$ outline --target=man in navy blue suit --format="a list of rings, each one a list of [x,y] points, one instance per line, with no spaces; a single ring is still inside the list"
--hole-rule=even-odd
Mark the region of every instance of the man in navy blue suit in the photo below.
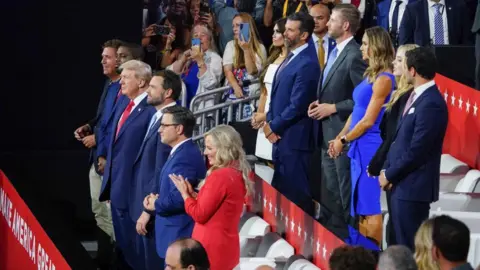
[[[134,163],[151,119],[156,110],[147,104],[147,94],[145,93],[152,75],[150,66],[138,60],[131,60],[121,65],[121,90],[123,95],[119,98],[115,114],[108,120],[112,122],[112,127],[107,135],[110,137],[109,144],[107,148],[107,160],[104,171],[104,175],[99,200],[106,201],[110,200],[111,204],[112,218],[116,240],[116,248],[119,267],[123,267],[127,263],[130,267],[134,267],[134,254],[131,250],[134,238],[131,232],[134,231],[134,224],[131,219],[129,214],[128,203],[130,190],[133,184],[133,171]]]
[[[466,45],[471,44],[472,40],[471,25],[464,1],[452,0],[421,0],[413,3],[409,3],[406,8],[403,16],[399,31],[399,45],[414,43],[420,46],[426,46],[431,44],[436,45]]]
[[[148,212],[144,211],[143,202],[144,198],[148,195],[155,189],[157,176],[159,175],[171,151],[171,147],[161,142],[158,132],[163,114],[162,110],[168,107],[175,106],[182,90],[182,83],[180,77],[172,71],[166,70],[155,74],[150,81],[148,90],[146,91],[148,95],[147,100],[148,105],[154,106],[157,111],[153,116],[150,122],[149,128],[146,134],[134,164],[134,179],[129,202],[130,211],[132,220],[136,225],[136,231],[132,231],[136,238],[137,269],[157,269],[160,261],[155,248],[154,220]]]
[[[429,217],[430,204],[439,198],[439,185],[440,163],[443,141],[447,127],[448,117],[447,106],[434,81],[436,62],[434,54],[427,48],[421,47],[407,52],[408,81],[415,86],[405,106],[402,117],[399,122],[396,135],[388,153],[384,168],[379,177],[379,183],[383,189],[392,189],[390,215],[395,232],[396,244],[404,245],[414,250],[414,236],[423,221]]]
[[[378,3],[377,7],[378,13],[378,19],[377,17],[378,26],[381,26],[389,32],[395,47],[398,47],[398,40],[399,28],[407,5],[418,0],[385,0]]]
[[[178,190],[170,179],[169,175],[180,175],[190,182],[193,187],[196,187],[200,180],[204,179],[206,174],[206,169],[205,162],[198,147],[191,139],[196,121],[192,112],[185,108],[178,106],[164,108],[160,126],[161,142],[172,147],[169,158],[164,165],[157,182],[156,190],[144,199],[144,208],[155,213],[155,227],[156,247],[157,253],[162,259],[162,264],[158,265],[156,269],[163,269],[164,260],[168,246],[177,239],[182,238],[190,237],[193,231],[194,221],[185,211],[183,198]]]
[[[313,122],[307,115],[308,105],[315,100],[316,95],[315,91],[320,73],[320,67],[317,59],[312,57],[308,42],[311,37],[314,27],[314,19],[307,13],[294,13],[288,17],[284,32],[285,44],[290,52],[278,69],[274,79],[272,90],[270,109],[267,115],[267,123],[264,127],[265,136],[273,145],[272,156],[275,164],[275,168],[272,184],[278,191],[309,213],[313,215],[313,206],[308,177],[308,164],[314,145],[312,128]]]

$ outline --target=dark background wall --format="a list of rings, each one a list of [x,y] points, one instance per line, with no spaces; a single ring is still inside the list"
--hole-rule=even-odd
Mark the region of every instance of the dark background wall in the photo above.
[[[0,169],[5,172],[40,221],[46,223],[61,223],[70,228],[77,238],[88,238],[94,223],[89,201],[88,152],[73,136],[73,131],[94,115],[104,82],[100,62],[101,47],[104,41],[113,38],[118,38],[134,42],[140,42],[143,0],[37,1],[32,0],[16,1],[0,1],[1,52],[0,105]],[[50,235],[56,233],[41,223]]]

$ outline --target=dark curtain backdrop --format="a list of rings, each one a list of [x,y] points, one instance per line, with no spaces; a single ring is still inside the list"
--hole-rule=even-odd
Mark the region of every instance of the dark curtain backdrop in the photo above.
[[[133,42],[140,42],[143,0],[69,1],[35,1],[31,0],[17,1],[0,1],[1,52],[2,66],[0,82],[0,169],[4,171],[52,238],[59,237],[58,228],[50,229],[50,225],[62,224],[78,238],[87,238],[95,225],[90,209],[88,169],[88,152],[73,136],[73,130],[94,116],[104,82],[100,64],[101,47],[104,41],[114,37]]]

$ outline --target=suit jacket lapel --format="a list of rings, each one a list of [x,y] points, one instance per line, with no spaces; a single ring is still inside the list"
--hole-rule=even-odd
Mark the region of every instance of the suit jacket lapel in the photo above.
[[[297,55],[285,66],[281,72],[284,74],[288,74],[288,73],[292,67],[294,67],[297,61],[301,61],[299,60],[303,57],[302,53],[311,48],[307,47]],[[278,87],[278,85],[282,77],[283,76],[277,77],[279,69],[277,69],[274,80],[274,85],[272,88],[272,95],[275,93]]]
[[[146,96],[140,103],[130,114],[121,128],[118,134],[117,138],[119,138],[123,133],[131,122],[139,115],[145,110],[146,102],[146,98],[147,100]]]
[[[142,154],[146,144],[152,135],[157,133],[161,122],[161,119],[158,119],[155,123],[150,129],[146,135],[143,141],[139,151],[137,155],[135,163],[136,162],[137,162]]]
[[[424,91],[412,104],[408,110],[409,110],[412,108],[415,108],[422,100],[424,98],[429,95],[429,92],[431,87],[430,87]],[[405,108],[406,104],[403,106],[401,106],[400,115],[400,120],[398,125],[397,126],[396,134],[398,132],[404,121],[404,120],[408,114],[408,111],[407,111],[405,115],[403,115],[403,112]]]
[[[329,71],[325,80],[325,84],[321,85],[323,92],[323,90],[328,83],[332,77],[336,70],[344,60],[345,59],[347,54],[350,49],[348,45],[349,45],[351,41],[354,41],[354,39],[352,39],[337,57],[337,58],[332,66]],[[322,84],[324,74],[322,70],[322,80],[318,82],[320,83],[318,84]]]

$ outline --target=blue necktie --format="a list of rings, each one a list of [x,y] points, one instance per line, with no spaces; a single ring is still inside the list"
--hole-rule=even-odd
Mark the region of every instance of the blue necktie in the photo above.
[[[435,9],[434,16],[434,44],[437,45],[441,45],[445,44],[444,35],[443,14],[443,5],[438,3],[433,5]]]
[[[145,135],[145,136],[144,140],[147,137],[150,132],[152,127],[153,127],[156,122],[157,118],[157,117],[156,113],[155,116],[154,114],[150,122],[149,127]]]
[[[324,85],[325,81],[326,78],[337,57],[338,50],[337,47],[335,47],[330,54],[327,61],[327,64],[324,70],[322,81],[322,85]]]
[[[277,72],[277,75],[280,74],[280,73],[286,66],[290,60],[293,56],[294,54],[291,52],[290,52],[287,57],[282,63],[279,68]]]
[[[392,19],[391,32],[394,36],[395,37],[398,32],[398,23],[399,11],[399,7],[402,3],[402,1],[397,0],[396,3],[392,16]]]

